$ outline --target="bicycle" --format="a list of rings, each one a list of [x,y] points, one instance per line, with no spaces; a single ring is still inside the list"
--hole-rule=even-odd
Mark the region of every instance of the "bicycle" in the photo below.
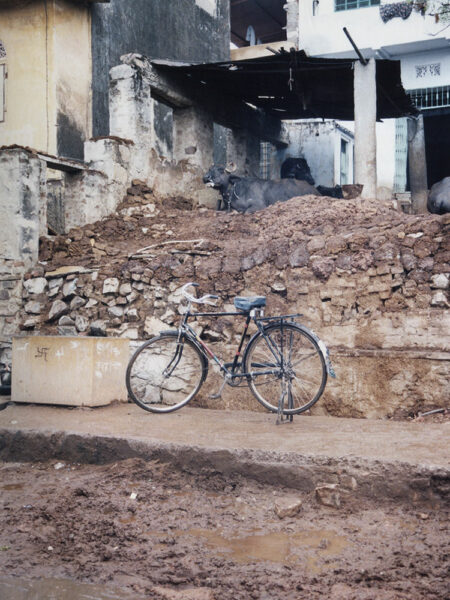
[[[238,386],[244,380],[258,401],[268,410],[277,413],[277,423],[287,420],[292,421],[292,417],[309,409],[318,401],[324,390],[328,375],[335,376],[326,346],[313,332],[295,321],[302,314],[294,314],[278,316],[264,316],[265,296],[245,297],[236,297],[233,302],[237,312],[190,312],[193,304],[216,306],[215,302],[219,297],[209,293],[198,299],[186,290],[190,287],[199,287],[196,283],[190,282],[183,286],[182,293],[188,304],[178,329],[163,331],[139,347],[130,360],[126,373],[126,384],[130,398],[142,409],[156,413],[167,413],[180,409],[196,396],[208,375],[209,361],[213,359],[224,379],[219,392],[209,397],[220,398],[225,385]],[[246,319],[238,347],[232,362],[226,363],[212,351],[188,323],[190,317],[242,317]],[[243,348],[251,320],[256,326],[257,330]]]

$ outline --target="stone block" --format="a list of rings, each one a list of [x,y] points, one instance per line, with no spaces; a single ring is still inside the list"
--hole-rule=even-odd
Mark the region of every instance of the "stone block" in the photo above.
[[[443,290],[437,290],[433,295],[431,300],[431,304],[432,306],[441,307],[449,307],[450,305],[446,296],[445,292],[441,291]]]
[[[118,293],[119,287],[119,280],[116,278],[107,278],[104,280],[102,292],[104,294],[114,294]]]
[[[50,321],[56,319],[66,313],[69,312],[69,308],[66,303],[60,300],[56,300],[52,305],[49,312],[48,319]]]
[[[125,374],[129,356],[129,344],[127,339],[107,338],[43,336],[13,337],[12,401],[17,402],[39,403],[78,406],[99,406],[107,404],[115,400],[126,401]]]
[[[38,277],[24,281],[23,285],[26,290],[31,294],[43,294],[47,286],[47,280],[43,277]]]
[[[436,274],[431,277],[431,287],[435,289],[447,289],[449,286],[449,280],[450,278],[448,274],[444,273],[438,273],[440,274]]]
[[[31,301],[26,303],[24,308],[25,312],[29,313],[30,314],[39,314],[42,312],[43,304],[37,301]]]
[[[63,285],[62,294],[64,298],[68,300],[72,298],[76,293],[76,284],[77,280],[75,278],[74,280],[68,281]]]
[[[146,317],[144,325],[144,333],[148,336],[152,337],[158,335],[161,330],[167,329],[166,324],[159,319],[155,317]]]

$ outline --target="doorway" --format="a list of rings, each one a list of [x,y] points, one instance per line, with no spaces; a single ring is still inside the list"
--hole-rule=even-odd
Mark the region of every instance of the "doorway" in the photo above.
[[[445,177],[450,176],[450,108],[442,108],[435,111],[424,111],[425,148],[426,152],[427,170],[428,188]]]

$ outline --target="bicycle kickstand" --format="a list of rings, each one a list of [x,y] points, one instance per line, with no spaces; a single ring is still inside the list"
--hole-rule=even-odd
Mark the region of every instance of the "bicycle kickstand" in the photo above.
[[[225,386],[227,382],[226,376],[225,376],[221,385],[217,393],[210,394],[209,397],[211,399],[219,399],[222,397],[222,393]]]
[[[288,396],[288,408],[292,408],[292,396],[290,390],[286,392],[286,389],[283,389],[279,399],[277,415],[276,425],[293,422],[293,414],[284,417],[284,400],[287,393]]]

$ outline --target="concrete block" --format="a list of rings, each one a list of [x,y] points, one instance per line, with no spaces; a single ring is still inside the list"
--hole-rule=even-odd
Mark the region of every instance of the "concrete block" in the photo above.
[[[16,402],[39,403],[78,406],[99,406],[108,404],[115,400],[126,401],[125,373],[129,357],[129,339],[84,337],[34,336],[33,337],[13,337],[12,365],[12,400]]]

